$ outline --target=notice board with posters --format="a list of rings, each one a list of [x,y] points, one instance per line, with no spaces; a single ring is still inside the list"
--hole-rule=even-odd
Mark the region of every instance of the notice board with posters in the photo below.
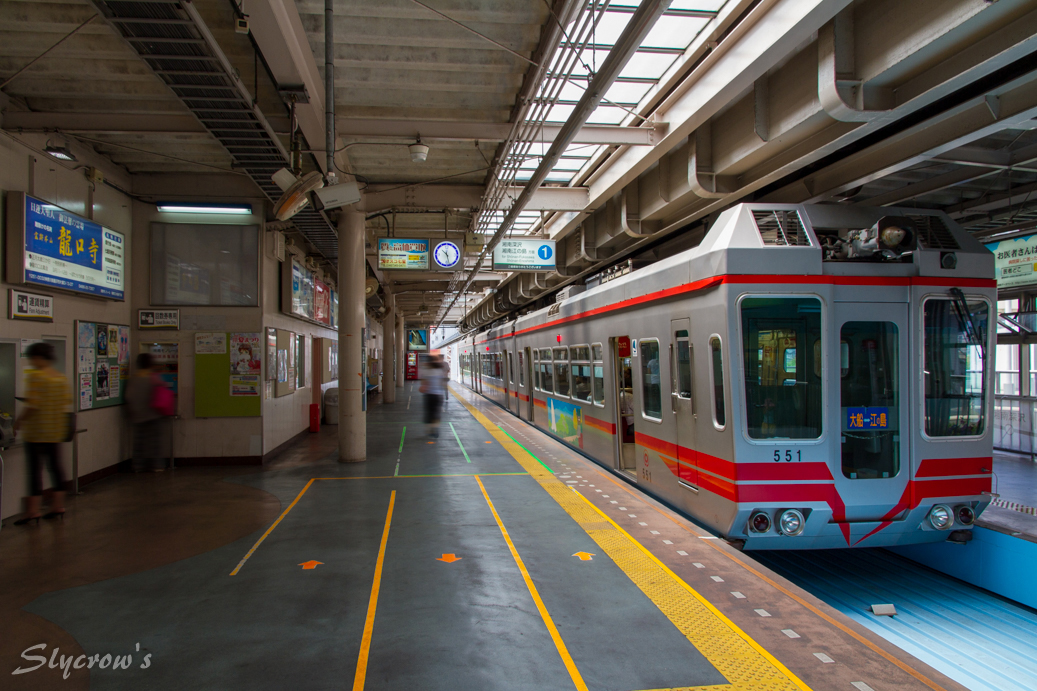
[[[248,417],[261,415],[262,367],[263,352],[262,335],[258,332],[196,332],[194,336],[194,415],[199,418],[220,417]]]
[[[75,320],[76,346],[74,385],[77,412],[125,404],[125,390],[129,375],[130,364],[129,348],[130,326],[124,325]]]

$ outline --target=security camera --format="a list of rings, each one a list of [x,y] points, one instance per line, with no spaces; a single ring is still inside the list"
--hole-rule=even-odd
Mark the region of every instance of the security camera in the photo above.
[[[361,196],[358,185],[355,181],[350,181],[322,188],[315,191],[315,197],[319,203],[318,208],[326,210],[331,210],[359,202],[361,200]]]
[[[250,29],[249,24],[249,19],[247,15],[243,17],[236,19],[235,24],[235,32],[239,34],[248,34]]]

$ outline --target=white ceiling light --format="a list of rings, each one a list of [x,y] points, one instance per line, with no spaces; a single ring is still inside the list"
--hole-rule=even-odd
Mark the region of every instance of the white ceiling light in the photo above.
[[[156,204],[158,212],[198,214],[241,215],[249,215],[253,212],[250,204],[217,204],[182,202],[160,202]]]
[[[419,135],[417,142],[408,146],[412,162],[418,163],[426,161],[429,150],[429,146],[422,144]]]
[[[64,161],[77,162],[78,160],[76,156],[71,152],[67,146],[57,146],[48,144],[45,148],[45,152],[53,157]],[[427,153],[428,147],[425,147]]]

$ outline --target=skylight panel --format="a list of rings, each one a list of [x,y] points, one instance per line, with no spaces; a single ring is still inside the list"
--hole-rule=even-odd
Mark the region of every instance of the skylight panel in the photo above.
[[[552,170],[547,176],[546,181],[551,182],[569,183],[572,179],[574,175],[574,171],[564,171]]]
[[[586,162],[586,159],[572,159],[562,158],[557,162],[553,168],[555,170],[565,170],[574,172],[580,170]]]
[[[564,104],[556,104],[552,106],[544,119],[548,122],[555,122],[562,123],[566,121],[572,113],[576,105]]]
[[[673,54],[643,52],[638,51],[631,58],[620,74],[621,77],[627,77],[659,79],[673,63],[677,56]]]
[[[686,49],[694,38],[710,20],[705,18],[696,17],[666,16],[660,19],[645,38],[641,45],[643,47]]]
[[[587,123],[594,125],[619,125],[627,115],[627,111],[617,107],[604,105],[599,105],[588,118]]]
[[[631,15],[625,12],[608,12],[606,11],[597,24],[591,35],[591,42],[597,45],[606,45],[611,46],[615,44],[624,29],[629,22]],[[572,31],[570,28],[569,34],[572,38]]]
[[[653,86],[653,83],[647,82],[615,82],[606,93],[606,98],[614,103],[633,104],[637,104]]]
[[[723,7],[727,0],[672,0],[668,9],[675,10],[699,10],[717,12]],[[615,2],[610,4],[616,4]]]

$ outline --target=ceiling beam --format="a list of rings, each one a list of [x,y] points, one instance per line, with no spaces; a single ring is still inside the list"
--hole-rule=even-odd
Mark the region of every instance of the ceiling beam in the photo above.
[[[403,186],[387,184],[374,184],[368,186],[364,191],[368,215],[393,209],[423,209],[440,210],[446,208],[459,209],[463,208],[474,209],[481,205],[484,188],[480,185],[442,185],[434,184]],[[588,188],[540,187],[525,208],[532,211],[582,211],[588,206]],[[510,202],[519,195],[521,188],[509,188],[508,203],[504,210],[510,208]]]
[[[3,130],[28,131],[60,131],[74,133],[207,133],[206,128],[191,113],[181,114],[82,113],[70,112],[30,112],[4,111],[2,118],[2,126]]]
[[[336,128],[338,135],[344,138],[399,138],[413,141],[420,135],[421,141],[506,141],[513,127],[512,123],[498,123],[451,121],[432,121],[369,119],[341,117],[336,119]],[[665,132],[665,125],[657,122],[654,126],[642,127],[608,126],[584,126],[576,138],[574,143],[617,145],[654,145]],[[556,137],[561,126],[548,125],[534,138],[549,143]]]

